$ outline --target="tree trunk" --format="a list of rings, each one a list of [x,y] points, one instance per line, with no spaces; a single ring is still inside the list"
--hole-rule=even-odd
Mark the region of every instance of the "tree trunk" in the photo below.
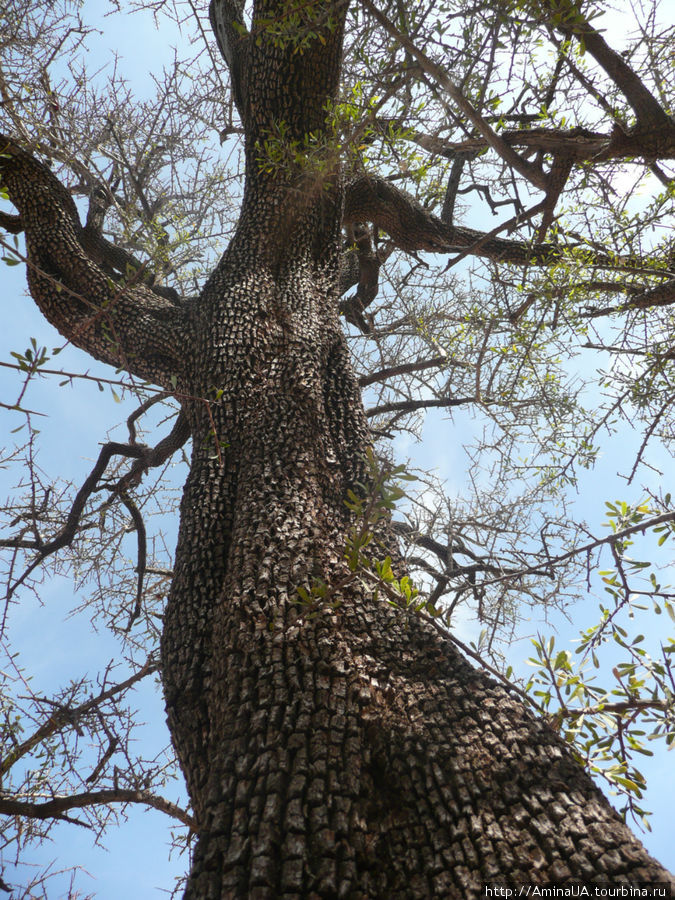
[[[430,626],[380,600],[349,571],[343,553],[352,515],[344,503],[349,488],[367,480],[368,429],[338,317],[339,245],[344,197],[336,140],[326,123],[328,102],[336,98],[345,4],[310,5],[298,32],[284,36],[281,0],[262,0],[256,7],[245,56],[246,90],[238,91],[246,127],[247,182],[240,221],[233,241],[192,309],[178,309],[138,284],[111,298],[109,281],[83,251],[76,211],[49,171],[10,143],[0,164],[27,233],[34,297],[51,322],[90,353],[181,391],[193,436],[193,457],[182,503],[174,582],[165,616],[161,658],[169,724],[200,830],[186,896],[190,899],[298,897],[392,898],[471,897],[487,882],[664,881],[670,877],[642,848],[554,732],[500,686],[470,667]],[[330,585],[330,603],[298,607],[298,586],[310,590],[313,577]],[[38,181],[52,200],[33,200]]]

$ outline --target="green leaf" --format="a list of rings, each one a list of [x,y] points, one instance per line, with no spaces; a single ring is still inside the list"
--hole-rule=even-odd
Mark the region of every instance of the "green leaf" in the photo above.
[[[561,650],[556,656],[555,660],[552,665],[554,670],[557,670],[563,668],[568,668],[568,656],[567,651]]]

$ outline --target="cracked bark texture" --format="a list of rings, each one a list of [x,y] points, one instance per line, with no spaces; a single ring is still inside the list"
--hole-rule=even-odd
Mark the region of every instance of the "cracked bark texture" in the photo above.
[[[349,579],[343,555],[350,514],[343,501],[349,487],[366,478],[364,455],[370,436],[338,318],[340,238],[345,189],[327,137],[322,157],[298,171],[268,172],[261,157],[261,144],[283,120],[288,141],[325,133],[325,101],[336,96],[345,6],[337,3],[305,6],[309,38],[298,53],[292,41],[274,41],[264,23],[283,21],[284,2],[261,0],[255,7],[249,39],[236,62],[245,72],[247,182],[237,233],[197,300],[188,308],[178,308],[141,284],[115,285],[82,247],[82,228],[71,198],[49,171],[10,140],[3,140],[2,174],[27,235],[30,292],[51,322],[91,354],[168,387],[175,375],[193,438],[192,463],[183,498],[174,580],[163,623],[162,672],[170,730],[187,782],[199,833],[185,898],[416,898],[477,896],[484,881],[663,881],[671,878],[643,849],[552,730],[485,675],[475,671],[430,626],[375,599],[361,583]],[[314,575],[335,586],[336,606],[298,611],[296,587],[310,587]],[[212,422],[202,398],[211,399]]]

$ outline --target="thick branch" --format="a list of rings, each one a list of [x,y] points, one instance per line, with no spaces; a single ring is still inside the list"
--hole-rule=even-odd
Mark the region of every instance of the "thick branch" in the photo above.
[[[246,58],[247,82],[245,128],[246,179],[241,212],[234,237],[207,285],[202,298],[204,304],[221,303],[218,285],[220,273],[238,260],[237,265],[247,265],[243,259],[254,260],[259,271],[268,267],[273,271],[285,266],[291,246],[296,253],[300,242],[314,262],[323,269],[329,259],[332,267],[340,234],[341,186],[339,177],[340,149],[328,110],[337,97],[342,56],[342,38],[347,5],[345,0],[323,3],[288,3],[283,0],[260,0],[255,6]]]
[[[628,300],[623,308],[647,308],[655,306],[660,306],[669,305],[675,302],[675,279],[671,279],[654,288],[644,291]]]
[[[441,220],[447,224],[452,225],[454,217],[454,209],[463,171],[467,161],[475,156],[476,152],[459,152],[455,154],[447,186],[441,214]]]
[[[209,8],[209,18],[220,52],[230,71],[233,99],[242,122],[245,123],[248,73],[248,61],[247,57],[250,38],[243,22],[243,3],[238,0],[211,0]]]
[[[603,149],[610,140],[610,136],[597,132],[592,132],[581,129],[563,130],[539,128],[534,127],[530,129],[515,129],[501,132],[502,139],[512,146],[520,146],[547,153],[562,152],[575,159],[583,159],[587,156],[593,156]],[[462,154],[479,153],[489,146],[482,136],[469,137],[459,141],[451,141],[437,136],[416,131],[410,133],[410,139],[428,152],[450,159],[454,159]]]
[[[87,231],[82,227],[73,199],[47,166],[36,160],[11,138],[0,135],[0,177],[19,213],[26,238],[28,282],[32,296],[47,319],[69,340],[96,358],[167,387],[180,368],[186,337],[187,318],[185,312],[169,300],[156,294],[144,284],[134,284],[133,273],[128,284],[115,281],[87,251]]]
[[[656,287],[636,293],[632,285],[627,292],[632,294],[631,298],[620,304],[606,307],[589,307],[578,314],[583,318],[599,318],[624,312],[631,309],[645,309],[660,306],[668,306],[675,303],[675,279],[671,279]]]
[[[439,253],[457,252],[466,255],[476,255],[498,261],[522,265],[527,264],[546,265],[564,258],[566,253],[572,254],[576,247],[550,244],[532,244],[504,239],[492,236],[502,228],[511,227],[518,222],[518,217],[488,233],[448,224],[425,209],[411,196],[384,179],[376,176],[362,175],[347,184],[344,214],[344,223],[369,222],[388,233],[399,248],[408,252],[425,251]],[[642,260],[611,257],[598,253],[588,259],[588,264],[607,269],[638,268]],[[543,209],[547,205],[544,200],[535,210]],[[589,248],[584,245],[584,255],[588,256]]]
[[[147,285],[153,292],[177,304],[180,303],[180,297],[175,289],[162,285],[155,284],[155,274],[147,270],[145,265],[124,248],[117,246],[106,239],[103,234],[103,226],[106,213],[112,202],[112,195],[109,189],[102,184],[97,184],[91,192],[86,222],[79,235],[79,242],[91,260],[98,265],[117,282],[124,279],[136,284],[141,283]],[[141,193],[139,186],[136,192]]]
[[[574,24],[570,27],[564,24],[557,26],[567,36],[573,36],[582,41],[586,49],[622,92],[635,112],[638,122],[644,126],[675,136],[675,124],[662,108],[657,100],[645,86],[639,77],[619,54],[609,47],[602,35],[587,21],[581,21],[582,15],[574,0],[570,1],[569,8]],[[560,16],[565,7],[557,3],[554,7],[547,3],[556,16]]]
[[[152,448],[142,445],[143,453],[135,459],[129,472],[120,479],[114,490],[115,494],[119,494],[138,484],[144,472],[151,468],[156,468],[165,462],[191,438],[191,432],[188,420],[183,411],[179,410],[171,431]],[[136,446],[135,437],[129,446]]]
[[[423,250],[433,253],[460,253],[462,259],[466,256],[480,256],[497,261],[522,265],[548,265],[574,256],[575,252],[582,250],[585,265],[606,269],[640,271],[643,267],[646,274],[659,275],[653,266],[648,267],[642,258],[611,256],[592,250],[587,244],[576,245],[528,243],[496,237],[498,231],[511,230],[524,220],[548,208],[548,196],[522,216],[516,216],[488,232],[447,224],[427,210],[407,193],[383,178],[373,175],[362,175],[347,184],[345,195],[344,223],[369,222],[387,232],[400,250],[412,253]]]
[[[357,286],[356,293],[350,297],[342,300],[339,311],[345,316],[346,320],[357,327],[365,334],[372,332],[372,323],[366,320],[364,313],[376,297],[379,289],[379,269],[391,251],[392,247],[375,249],[370,229],[366,224],[348,225],[347,232],[352,249],[351,256],[356,258],[358,264],[354,282]],[[342,269],[340,289],[345,283],[345,277],[348,270]]]
[[[0,228],[2,228],[6,231],[13,234],[20,234],[23,230],[23,224],[20,216],[10,214],[0,211]]]
[[[579,127],[568,130],[539,128],[510,130],[500,134],[504,142],[513,147],[523,147],[529,150],[561,156],[572,162],[594,162],[636,157],[650,159],[657,157],[664,159],[675,158],[675,131],[658,131],[645,126],[639,126],[628,133],[616,128],[610,134],[595,132]],[[490,145],[483,137],[474,137],[455,142],[417,132],[412,135],[412,140],[429,152],[453,159],[460,153],[480,152]]]
[[[576,718],[580,716],[595,715],[603,713],[607,714],[612,713],[622,715],[626,713],[658,711],[666,712],[673,708],[673,700],[641,699],[636,698],[626,701],[611,703],[600,703],[595,706],[588,706],[577,708],[565,707],[556,711],[555,716],[566,718]]]
[[[350,182],[346,189],[344,223],[351,223],[368,221],[389,234],[399,248],[408,252],[423,250],[431,252],[457,252],[477,242],[483,236],[480,232],[447,224],[426,210],[412,197],[383,178],[363,175]],[[482,246],[480,255],[518,263],[529,262],[534,249],[523,243],[496,240]]]

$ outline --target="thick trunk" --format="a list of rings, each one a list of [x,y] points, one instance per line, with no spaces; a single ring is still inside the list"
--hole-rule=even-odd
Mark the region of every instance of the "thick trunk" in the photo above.
[[[226,443],[219,458],[203,404],[191,410],[195,440],[193,465],[184,499],[174,587],[165,618],[163,668],[171,731],[185,771],[200,830],[186,898],[364,897],[471,897],[487,882],[651,881],[669,876],[640,846],[554,733],[500,687],[470,667],[424,623],[374,599],[362,583],[350,578],[343,556],[349,520],[344,498],[354,479],[362,478],[367,431],[339,326],[331,272],[311,249],[323,228],[321,246],[336,246],[337,206],[331,224],[325,196],[304,210],[287,236],[284,253],[267,263],[246,206],[238,235],[208,287],[196,321],[199,335],[193,393],[224,392],[212,409],[218,439]],[[313,575],[338,586],[329,604],[311,611],[295,605],[297,586],[309,586]]]
[[[469,667],[433,630],[382,602],[349,573],[343,557],[348,528],[347,489],[365,478],[366,424],[337,316],[338,243],[343,201],[325,122],[326,99],[336,96],[340,26],[336,17],[311,23],[322,38],[299,49],[272,38],[258,21],[280,23],[279,9],[260,6],[245,61],[248,180],[239,231],[206,288],[195,315],[196,352],[188,392],[200,397],[219,395],[211,423],[202,404],[191,409],[195,454],[184,499],[174,587],[165,618],[163,665],[169,721],[201,829],[186,897],[196,899],[242,897],[468,897],[486,881],[646,880],[669,877],[643,850],[554,733],[503,689]],[[279,172],[263,155],[279,153],[279,135],[308,158],[295,172]],[[312,610],[297,605],[297,587],[310,588],[313,576],[331,585],[331,602]]]
[[[383,602],[349,571],[343,555],[351,514],[345,504],[348,489],[366,478],[367,426],[337,315],[343,193],[335,140],[325,123],[327,103],[336,97],[344,5],[284,3],[257,3],[250,36],[236,59],[247,89],[238,93],[246,122],[248,179],[237,235],[191,310],[176,309],[141,286],[117,290],[85,252],[75,207],[48,170],[9,143],[0,164],[27,233],[34,297],[51,321],[93,354],[180,390],[193,435],[193,461],[182,504],[173,588],[165,616],[161,656],[169,723],[200,829],[186,897],[192,899],[298,897],[393,898],[470,897],[488,881],[651,881],[669,877],[632,836],[556,735],[503,689],[472,668],[425,623]],[[309,590],[315,577],[329,585],[330,602],[298,607],[298,586]],[[284,9],[305,18],[291,40],[284,32]],[[290,148],[296,167],[279,169],[273,159]],[[36,183],[50,202],[35,201]]]
[[[208,754],[210,769],[203,779],[203,826],[187,897],[470,897],[478,894],[483,882],[652,881],[669,877],[646,854],[546,725],[532,720],[523,708],[414,623],[407,623],[365,598],[351,598],[338,613],[295,627],[269,628],[267,617],[253,617],[241,602],[227,612],[227,624],[214,629],[221,644],[212,668],[215,679]]]

